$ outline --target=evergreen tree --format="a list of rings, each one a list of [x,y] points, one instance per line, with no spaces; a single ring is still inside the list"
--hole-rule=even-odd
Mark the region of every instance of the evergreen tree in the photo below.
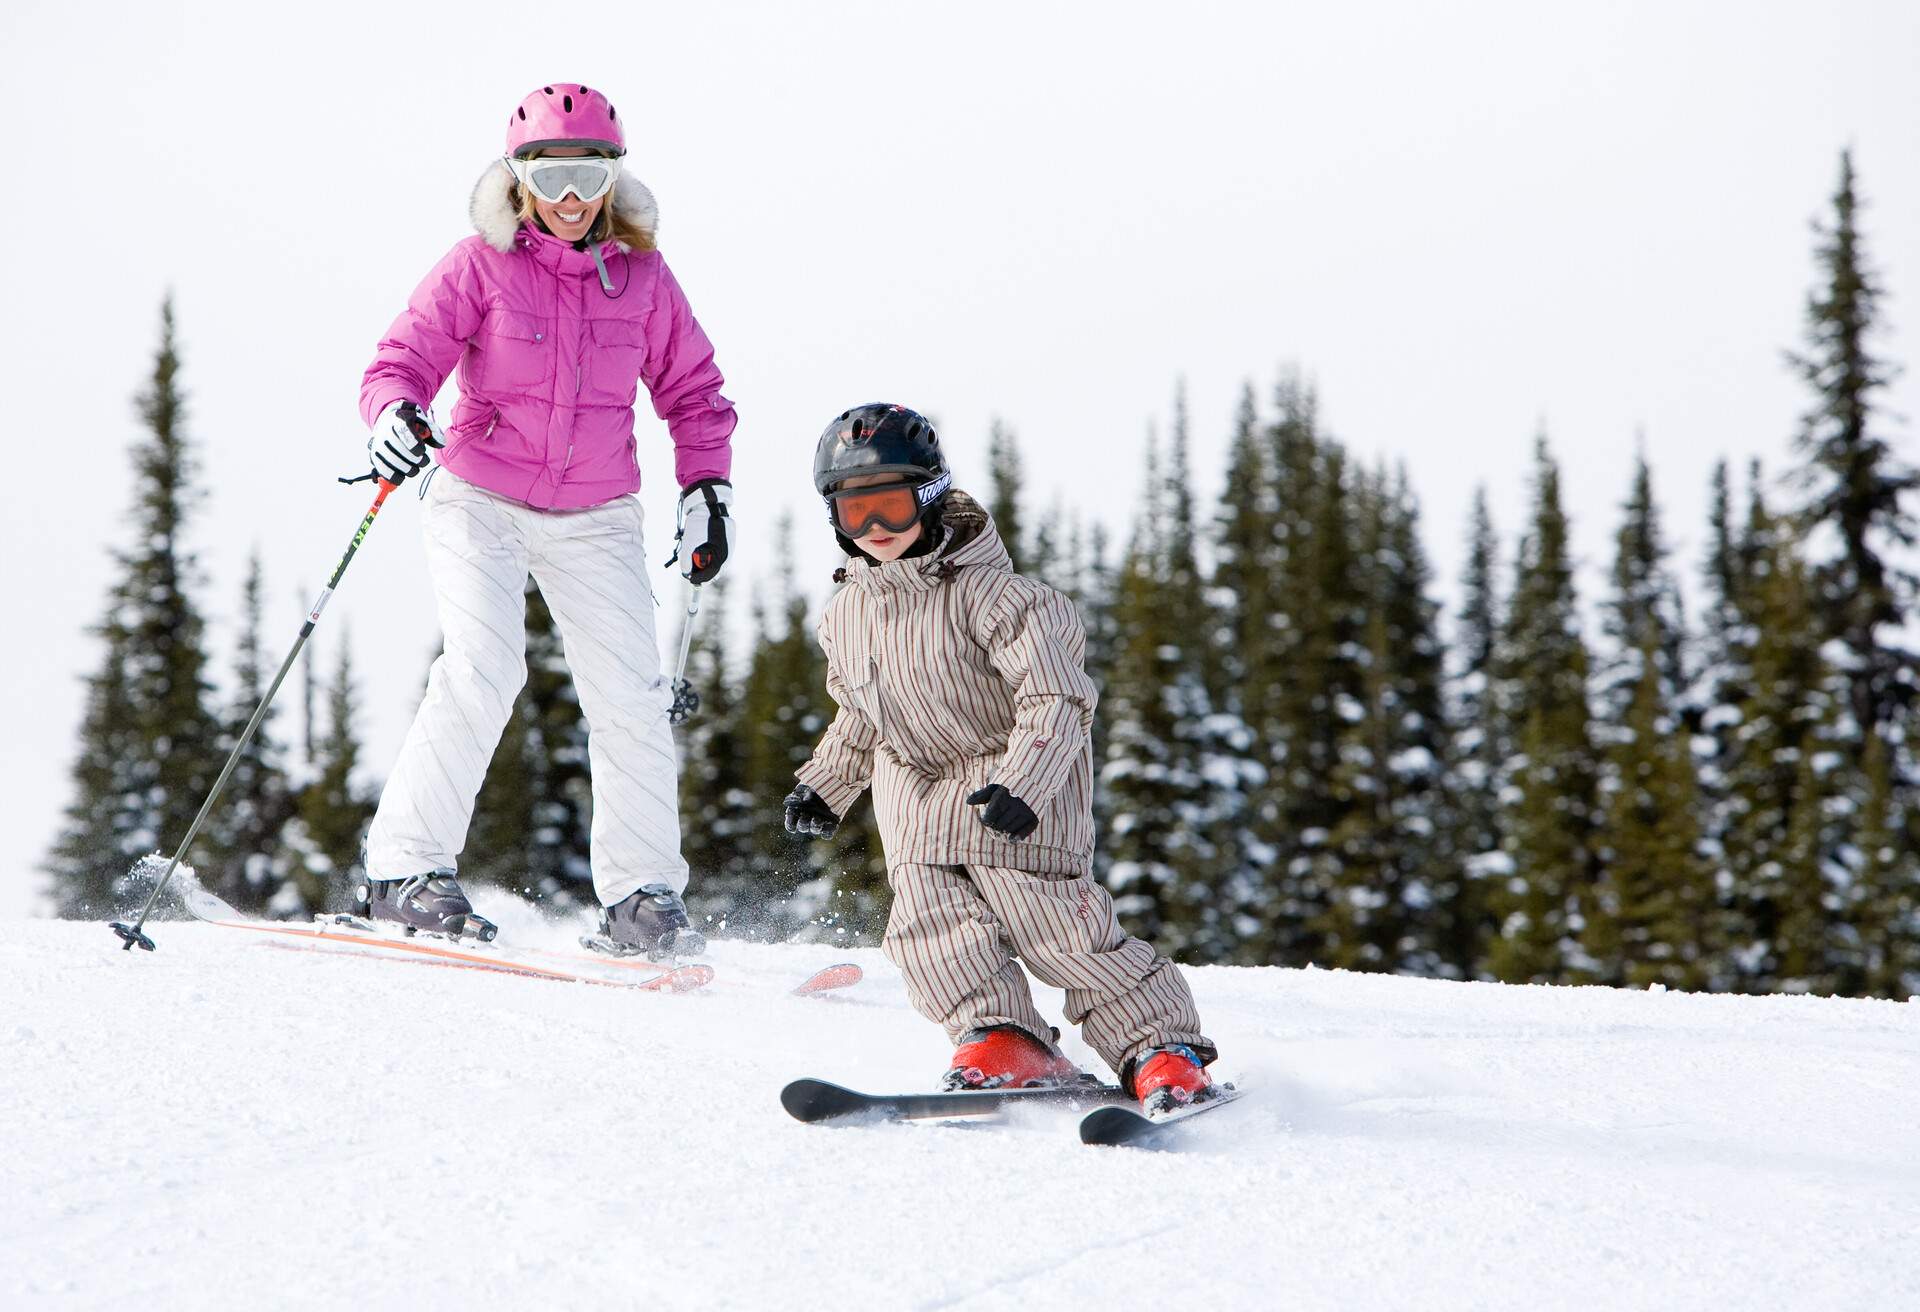
[[[287,908],[290,913],[325,907],[333,894],[341,892],[363,875],[362,854],[364,838],[377,798],[361,790],[355,783],[361,748],[356,726],[357,696],[353,679],[350,640],[344,627],[335,668],[326,692],[327,730],[317,745],[316,775],[299,794],[298,805],[305,861],[295,880],[301,906]]]
[[[732,584],[724,578],[706,586],[699,622],[689,647],[687,676],[700,698],[700,706],[679,733],[682,850],[690,866],[690,913],[713,931],[752,933],[760,931],[758,890],[755,883],[754,845],[758,798],[747,773],[746,733],[739,686],[732,674],[727,647],[727,606]]]
[[[1714,952],[1712,874],[1702,855],[1698,783],[1681,709],[1687,683],[1683,654],[1684,626],[1677,584],[1670,574],[1649,469],[1641,452],[1617,537],[1612,594],[1603,611],[1603,629],[1611,651],[1595,681],[1602,737],[1607,745],[1601,772],[1600,881],[1587,910],[1582,939],[1602,978],[1609,982],[1697,988],[1705,983]]]
[[[1668,553],[1653,492],[1651,473],[1642,447],[1636,454],[1633,478],[1621,528],[1616,536],[1611,598],[1603,609],[1602,633],[1610,648],[1595,683],[1600,713],[1611,727],[1625,721],[1641,680],[1644,651],[1652,651],[1657,688],[1663,701],[1676,703],[1690,686],[1684,657],[1685,623],[1679,587],[1669,568]]]
[[[1462,879],[1439,822],[1446,727],[1442,702],[1442,652],[1435,629],[1436,609],[1427,594],[1430,573],[1417,534],[1417,512],[1403,474],[1395,480],[1383,470],[1357,478],[1354,498],[1361,625],[1357,713],[1346,717],[1333,775],[1347,808],[1332,830],[1331,847],[1335,854],[1326,915],[1329,965],[1435,974],[1441,965],[1439,923],[1458,907]]]
[[[1865,808],[1859,822],[1857,850],[1849,910],[1852,950],[1842,987],[1846,993],[1906,1000],[1920,993],[1920,855],[1901,838],[1907,830],[1892,779],[1891,752],[1878,734],[1869,739],[1863,772],[1867,785]]]
[[[273,728],[277,710],[270,705],[245,750],[236,761],[209,826],[208,857],[199,868],[201,882],[236,908],[255,913],[265,909],[291,876],[291,854],[282,844],[281,833],[295,813],[295,798],[281,763],[282,749]],[[251,556],[243,593],[233,695],[224,713],[219,749],[223,757],[231,753],[263,698],[271,672],[265,668],[261,644],[262,570],[257,549]]]
[[[561,908],[599,905],[591,883],[591,790],[589,732],[566,661],[562,638],[551,611],[533,579],[524,584],[524,626],[527,674],[480,789],[460,863],[464,882],[498,884],[531,899]]]
[[[1067,513],[1060,497],[1056,494],[1036,525],[1023,572],[1071,596],[1076,590],[1071,574],[1071,529]]]
[[[112,616],[94,629],[105,645],[102,667],[87,680],[86,707],[79,733],[77,754],[72,770],[75,797],[66,810],[66,824],[44,867],[51,876],[60,916],[91,919],[119,911],[122,898],[131,891],[121,885],[131,863],[151,849],[150,832],[133,775],[138,743],[127,678],[128,644],[126,633]]]
[[[562,907],[599,905],[591,884],[592,789],[590,775],[590,726],[583,714],[566,660],[560,631],[538,587],[528,583],[526,623],[528,679],[522,694],[528,708],[531,757],[538,767],[530,840],[529,881],[541,900]]]
[[[1278,679],[1270,654],[1276,601],[1271,588],[1278,505],[1269,439],[1260,425],[1251,384],[1246,385],[1236,412],[1224,490],[1213,522],[1214,566],[1208,588],[1209,611],[1204,630],[1209,658],[1204,667],[1222,751],[1222,766],[1215,783],[1227,793],[1215,808],[1210,839],[1217,867],[1213,879],[1216,903],[1205,943],[1196,947],[1194,960],[1251,960],[1260,936],[1273,849],[1261,835],[1278,827],[1277,804],[1268,785],[1270,764],[1256,725],[1270,723]]]
[[[549,766],[540,715],[525,684],[516,694],[511,712],[476,796],[472,817],[459,860],[463,885],[493,884],[535,901],[547,895],[535,841],[537,814],[547,796]],[[530,577],[523,586],[526,608],[522,624],[531,648],[536,620],[531,607],[538,590]]]
[[[1790,358],[1816,396],[1796,440],[1809,497],[1800,510],[1804,527],[1826,529],[1836,544],[1816,572],[1822,623],[1843,649],[1850,724],[1842,726],[1844,744],[1856,763],[1863,759],[1868,735],[1879,730],[1895,748],[1900,773],[1909,766],[1916,666],[1913,653],[1899,638],[1915,597],[1915,579],[1894,560],[1894,553],[1915,543],[1917,525],[1910,505],[1920,474],[1895,458],[1876,399],[1897,372],[1873,353],[1883,291],[1867,263],[1858,224],[1858,203],[1851,152],[1843,152],[1831,227],[1816,227],[1822,286],[1809,296],[1806,311],[1806,351]]]
[[[1319,433],[1316,396],[1297,374],[1288,374],[1276,389],[1277,414],[1268,434],[1275,489],[1271,536],[1266,548],[1271,604],[1262,666],[1250,672],[1245,697],[1247,719],[1264,750],[1267,782],[1252,802],[1249,827],[1266,874],[1254,915],[1259,929],[1248,936],[1244,959],[1256,964],[1298,964],[1344,957],[1345,947],[1327,939],[1335,930],[1325,916],[1336,856],[1329,842],[1348,802],[1341,794],[1333,770],[1345,728],[1359,717],[1359,611],[1343,452]]]
[[[133,448],[136,484],[132,548],[114,553],[121,576],[111,594],[107,616],[96,629],[106,646],[100,671],[90,681],[81,744],[74,768],[75,798],[48,864],[61,914],[91,917],[118,910],[131,890],[123,883],[130,864],[144,854],[183,840],[219,770],[219,725],[207,705],[210,691],[204,670],[204,623],[191,594],[200,573],[184,538],[196,498],[191,491],[196,467],[186,425],[171,297],[161,307],[161,339],[150,381],[137,402],[148,435]]]
[[[1298,846],[1290,868],[1290,898],[1303,912],[1310,960],[1331,965],[1369,965],[1369,944],[1334,900],[1342,896],[1341,853],[1334,840],[1346,827],[1351,811],[1364,803],[1341,764],[1366,719],[1365,646],[1367,615],[1358,541],[1359,521],[1343,448],[1309,433],[1315,475],[1302,538],[1296,540],[1291,573],[1303,581],[1293,613],[1294,635],[1282,699],[1283,813]]]
[[[1718,944],[1712,939],[1714,892],[1711,872],[1702,855],[1697,783],[1688,739],[1667,695],[1659,668],[1661,653],[1651,634],[1644,634],[1633,697],[1610,735],[1603,803],[1604,865],[1596,894],[1589,906],[1583,939],[1603,981],[1641,986],[1656,983],[1678,988],[1697,989],[1707,983]]]
[[[1736,942],[1730,958],[1739,974],[1731,983],[1753,992],[1793,987],[1831,991],[1835,981],[1828,881],[1837,871],[1839,841],[1830,828],[1828,772],[1817,767],[1829,755],[1845,695],[1822,650],[1822,622],[1815,608],[1813,584],[1792,532],[1771,513],[1758,482],[1753,488],[1742,550],[1752,562],[1751,669],[1740,701],[1731,711],[1736,747],[1725,768],[1725,824],[1721,838]]]
[[[1023,526],[1020,499],[1024,477],[1022,463],[1014,432],[996,417],[990,426],[988,461],[990,492],[988,510],[1016,571],[1021,570],[1024,554]]]
[[[794,785],[794,771],[805,762],[836,711],[825,689],[824,658],[817,643],[806,597],[797,590],[789,562],[793,559],[791,518],[783,516],[776,529],[775,555],[782,563],[775,590],[775,617],[756,599],[753,618],[754,645],[741,693],[741,721],[745,728],[746,775],[754,799],[753,826],[755,895],[764,932],[845,941],[878,931],[884,924],[887,901],[879,845],[874,835],[870,799],[855,804],[832,840],[806,841],[784,833],[781,802]]]
[[[1590,663],[1581,631],[1566,517],[1561,505],[1558,469],[1542,436],[1536,444],[1531,523],[1520,548],[1508,620],[1499,655],[1502,707],[1517,751],[1504,770],[1502,825],[1509,864],[1487,891],[1499,928],[1489,948],[1488,968],[1500,980],[1544,982],[1583,977],[1591,973],[1577,942],[1593,881],[1592,841],[1597,768],[1591,741],[1586,688]]]
[[[1116,907],[1131,929],[1172,955],[1185,955],[1206,935],[1214,900],[1207,896],[1212,856],[1208,846],[1212,799],[1206,779],[1208,708],[1200,654],[1205,634],[1183,413],[1177,416],[1170,475],[1162,476],[1157,446],[1150,436],[1143,507],[1122,565],[1115,608],[1119,637],[1107,688],[1108,727],[1100,775],[1112,812],[1102,843],[1108,860],[1105,879],[1115,894]]]
[[[1476,489],[1470,514],[1467,559],[1462,586],[1463,600],[1455,624],[1456,673],[1453,686],[1452,803],[1452,846],[1462,863],[1463,881],[1455,911],[1439,929],[1445,975],[1471,978],[1481,961],[1486,934],[1487,881],[1501,876],[1506,867],[1498,788],[1513,750],[1498,696],[1496,659],[1502,625],[1502,609],[1498,589],[1498,542],[1483,486]]]

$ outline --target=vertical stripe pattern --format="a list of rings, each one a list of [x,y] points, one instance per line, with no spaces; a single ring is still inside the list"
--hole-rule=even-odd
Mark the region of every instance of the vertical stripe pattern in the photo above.
[[[679,850],[676,762],[667,713],[672,697],[659,665],[653,618],[654,597],[645,571],[640,503],[631,495],[585,510],[541,511],[489,494],[442,469],[434,474],[424,501],[423,525],[445,647],[429,673],[428,690],[383,791],[368,838],[369,873],[380,879],[457,866],[480,785],[525,677],[524,584],[531,572],[555,618],[587,727],[593,795],[592,876],[599,901],[609,906],[648,882],[685,890],[688,870]]]
[[[841,815],[870,785],[889,863],[980,864],[1072,875],[1088,873],[1093,842],[1091,724],[1098,693],[1083,669],[1084,631],[1071,600],[1049,587],[1016,574],[987,514],[965,493],[953,492],[945,505],[948,537],[939,552],[880,565],[861,559],[850,562],[848,582],[828,604],[818,631],[827,658],[829,691],[841,709],[799,778]],[[1034,809],[1040,826],[1031,837],[1017,841],[985,828],[965,796],[988,783],[1000,783]]]
[[[978,1027],[1009,1023],[1044,1038],[1050,1029],[1035,1007],[1021,961],[1042,983],[1065,990],[1066,1018],[1115,1072],[1145,1049],[1184,1042],[1210,1061],[1215,1049],[1202,1032],[1193,997],[1177,966],[1119,928],[1109,894],[1088,876],[1063,879],[1010,868],[896,863],[889,874],[895,900],[883,948],[905,977],[910,1001],[921,1014],[943,1025],[951,1041]]]

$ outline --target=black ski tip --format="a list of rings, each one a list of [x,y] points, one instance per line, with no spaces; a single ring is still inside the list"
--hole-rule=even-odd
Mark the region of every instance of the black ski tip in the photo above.
[[[874,1109],[872,1101],[860,1093],[826,1081],[815,1079],[798,1079],[784,1086],[780,1096],[782,1106],[791,1115],[802,1122],[813,1123],[870,1114]]]
[[[1122,1107],[1102,1107],[1090,1113],[1079,1122],[1079,1133],[1082,1144],[1108,1146],[1128,1145],[1146,1147],[1152,1146],[1163,1137],[1164,1126],[1130,1109]]]
[[[129,950],[137,945],[143,950],[150,952],[155,951],[155,945],[149,936],[134,927],[122,922],[110,922],[110,927],[122,941],[122,950]]]

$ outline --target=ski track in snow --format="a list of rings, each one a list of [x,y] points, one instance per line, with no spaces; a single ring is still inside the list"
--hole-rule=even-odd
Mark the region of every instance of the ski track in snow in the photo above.
[[[717,942],[708,958],[719,977],[700,994],[658,995],[331,954],[196,923],[156,923],[157,953],[123,953],[103,924],[0,920],[0,1304],[9,1308],[606,1307],[965,1310],[1014,1307],[1415,1308],[1920,1308],[1920,1004],[1442,983],[1311,970],[1207,968],[1190,972],[1224,1074],[1252,1096],[1195,1123],[1180,1152],[1082,1147],[1070,1111],[1026,1107],[1000,1122],[806,1127],[783,1114],[776,1097],[786,1080],[810,1074],[872,1091],[931,1087],[945,1063],[944,1037],[908,1009],[898,975],[877,951]],[[795,999],[784,992],[817,967],[855,958],[868,979],[845,993]],[[503,941],[562,947],[575,929],[502,907]]]

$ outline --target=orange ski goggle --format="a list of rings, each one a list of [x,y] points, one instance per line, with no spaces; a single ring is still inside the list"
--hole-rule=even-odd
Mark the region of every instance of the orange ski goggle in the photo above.
[[[927,507],[945,493],[951,482],[951,473],[944,473],[931,481],[917,484],[909,482],[843,489],[826,494],[835,528],[851,540],[861,538],[876,524],[893,533],[905,532],[921,519]]]

